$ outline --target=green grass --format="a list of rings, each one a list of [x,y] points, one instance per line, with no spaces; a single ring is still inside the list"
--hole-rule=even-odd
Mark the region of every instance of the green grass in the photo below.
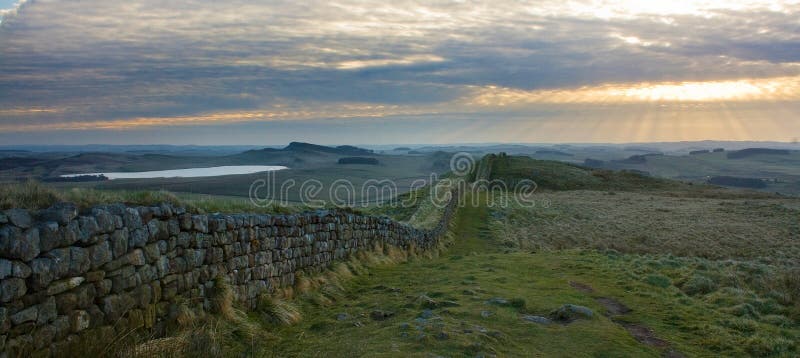
[[[529,253],[504,248],[487,225],[488,211],[484,208],[462,208],[457,219],[455,245],[438,258],[370,268],[369,275],[361,275],[346,284],[343,299],[324,305],[301,302],[304,320],[296,325],[277,328],[263,353],[267,356],[298,356],[317,355],[340,356],[426,356],[433,354],[448,356],[474,356],[481,352],[503,356],[660,356],[663,350],[639,343],[619,324],[602,315],[607,309],[595,299],[602,297],[613,297],[633,310],[620,320],[650,327],[656,336],[669,342],[671,348],[690,356],[755,355],[791,356],[797,353],[800,331],[789,301],[757,295],[756,284],[776,288],[777,281],[763,281],[774,275],[790,281],[793,275],[782,276],[765,265],[755,266],[744,263],[658,255],[621,254],[615,251],[567,249]],[[566,303],[588,306],[597,313],[594,318],[563,325],[542,326],[521,321],[521,314],[545,315]],[[433,309],[434,319],[417,320],[431,304],[421,305],[420,296],[447,303]],[[384,321],[373,321],[369,314],[375,310],[393,311],[395,316]],[[593,292],[584,292],[571,287],[570,282],[579,282],[593,287]],[[486,303],[495,296],[509,300],[509,305],[497,306]],[[714,284],[703,283],[692,277],[704,277]],[[345,313],[349,319],[337,320],[339,313]],[[482,310],[492,312],[487,318],[481,315]]]
[[[598,172],[579,167],[511,158],[508,167],[491,171],[500,178],[544,178],[546,191],[536,194],[536,206],[487,207],[485,192],[479,196],[479,205],[460,208],[453,226],[452,247],[421,257],[388,249],[380,255],[362,254],[359,262],[341,263],[321,276],[299,275],[295,287],[282,290],[278,298],[265,299],[261,311],[219,319],[220,328],[203,323],[195,347],[209,347],[203,351],[228,356],[475,356],[495,354],[499,356],[657,357],[673,350],[688,356],[797,356],[800,351],[800,223],[800,201],[746,192],[730,192],[647,178],[628,173]],[[547,316],[565,304],[587,306],[595,315],[566,324],[539,325],[522,320],[523,315]],[[436,222],[439,211],[422,201],[417,205],[387,214],[422,227]],[[649,328],[667,347],[643,344],[627,330],[632,326]],[[605,298],[624,304],[631,312],[613,317]],[[407,195],[420,199],[430,194],[424,189]],[[176,337],[193,336],[181,330]]]

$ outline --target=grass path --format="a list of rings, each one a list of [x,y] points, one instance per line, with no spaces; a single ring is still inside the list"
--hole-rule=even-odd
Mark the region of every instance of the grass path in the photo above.
[[[508,249],[502,243],[505,238],[489,227],[490,210],[484,205],[460,208],[455,221],[454,244],[437,258],[415,258],[400,264],[372,266],[368,271],[347,281],[342,295],[327,305],[308,297],[297,299],[304,318],[299,324],[279,327],[265,326],[272,337],[258,344],[259,355],[318,357],[437,357],[631,357],[796,356],[797,329],[789,322],[779,327],[720,309],[720,302],[686,295],[667,278],[656,273],[675,269],[678,261],[671,257],[647,257],[592,250],[562,250],[531,253]],[[567,324],[553,323],[546,325],[525,321],[525,315],[547,316],[564,304],[585,306],[593,311],[593,315]],[[733,308],[760,303],[745,295],[726,303]]]
[[[592,270],[581,254],[568,254],[549,257],[519,253],[503,253],[493,241],[486,226],[488,213],[484,206],[459,209],[454,245],[443,255],[434,259],[418,259],[401,264],[371,268],[369,274],[358,276],[347,284],[344,297],[329,305],[317,305],[301,299],[304,320],[297,325],[282,327],[273,332],[274,338],[264,343],[268,348],[267,356],[446,356],[465,357],[488,356],[661,356],[660,351],[637,342],[625,329],[600,314],[605,309],[589,295],[570,286],[569,282],[575,278],[565,274],[567,267],[579,266]],[[597,313],[591,319],[579,320],[567,325],[558,324],[542,325],[521,320],[523,314],[546,314],[566,303],[589,306]],[[374,312],[388,313],[391,317],[375,320]],[[501,298],[509,303],[489,303],[494,298]]]

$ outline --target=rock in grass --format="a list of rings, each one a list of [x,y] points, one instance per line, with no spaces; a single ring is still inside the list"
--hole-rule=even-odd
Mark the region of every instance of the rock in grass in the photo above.
[[[336,319],[339,321],[343,321],[348,319],[349,317],[350,316],[346,313],[339,313],[338,315],[337,313]]]
[[[420,295],[417,299],[417,301],[420,305],[421,307],[430,309],[438,307],[439,303],[435,300],[426,295]]]
[[[392,317],[393,315],[394,317],[394,312],[381,310],[375,310],[371,312],[370,317],[374,320],[378,321],[382,321]]]
[[[551,313],[551,317],[555,320],[560,321],[570,321],[583,318],[585,319],[589,319],[593,317],[593,311],[587,307],[583,306],[576,305],[570,304],[565,304],[559,308]]]
[[[481,317],[483,318],[487,318],[493,315],[494,314],[490,311],[488,311],[484,310],[480,312]]]
[[[429,319],[433,317],[434,315],[432,310],[428,309],[426,309],[421,313],[419,317],[426,319]]]
[[[522,316],[523,320],[534,323],[545,325],[552,323],[552,322],[553,321],[548,318],[542,316],[532,315],[526,315]]]
[[[510,302],[506,299],[498,297],[496,297],[489,299],[487,302],[487,304],[499,305],[508,305],[509,303]]]

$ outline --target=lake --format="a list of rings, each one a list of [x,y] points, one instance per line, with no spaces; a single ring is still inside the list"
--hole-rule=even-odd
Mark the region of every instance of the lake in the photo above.
[[[249,174],[268,171],[272,171],[288,169],[284,166],[243,165],[241,166],[222,166],[203,168],[197,168],[136,172],[111,172],[89,173],[61,175],[61,177],[74,177],[88,175],[103,175],[110,179],[134,179],[157,178],[173,178],[178,177],[182,178],[197,177],[205,177],[229,175]]]

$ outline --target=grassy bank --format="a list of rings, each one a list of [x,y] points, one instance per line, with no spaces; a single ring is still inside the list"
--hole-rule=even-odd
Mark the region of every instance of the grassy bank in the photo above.
[[[143,190],[104,190],[88,188],[55,188],[33,181],[28,181],[21,183],[10,183],[0,184],[0,209],[21,208],[32,210],[44,209],[58,202],[70,202],[75,204],[81,209],[87,209],[97,205],[113,203],[124,203],[130,205],[154,205],[165,202],[178,206],[186,207],[190,212],[201,213],[212,213],[216,212],[227,213],[293,213],[309,209],[301,205],[283,206],[278,205],[256,206],[246,198],[239,198],[208,195],[175,193],[167,191]]]

